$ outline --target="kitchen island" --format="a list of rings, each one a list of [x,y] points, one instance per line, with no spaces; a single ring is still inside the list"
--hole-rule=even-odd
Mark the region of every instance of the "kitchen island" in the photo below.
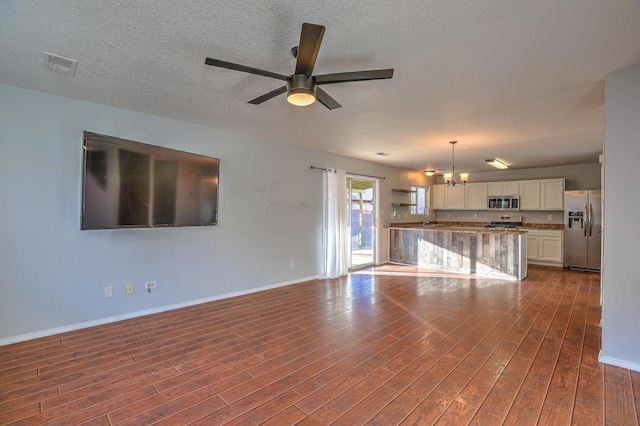
[[[524,279],[527,274],[527,231],[519,230],[498,230],[479,227],[451,227],[435,225],[407,227],[390,227],[389,262],[399,264],[417,266],[435,270],[514,280]]]

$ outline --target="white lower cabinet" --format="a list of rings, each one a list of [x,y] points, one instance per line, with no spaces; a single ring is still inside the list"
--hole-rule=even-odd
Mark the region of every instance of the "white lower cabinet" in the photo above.
[[[562,230],[529,230],[527,236],[527,250],[529,263],[541,264],[555,266],[563,266],[563,238],[564,234]]]

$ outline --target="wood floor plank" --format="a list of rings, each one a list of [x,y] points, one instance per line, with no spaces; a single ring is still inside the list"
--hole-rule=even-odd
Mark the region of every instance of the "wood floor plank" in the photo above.
[[[372,417],[391,401],[391,400],[397,396],[397,393],[383,386],[377,388],[374,392],[361,401],[346,413],[333,422],[331,426],[351,426],[355,424],[361,423]]]
[[[578,378],[581,349],[575,346],[563,345],[547,392],[545,403],[552,406],[563,410],[569,413],[571,412],[574,404]]]
[[[469,381],[471,377],[467,374],[454,370],[403,420],[401,424],[406,426],[415,425],[422,425],[433,424],[448,407],[453,402],[455,397],[460,391]]]
[[[478,409],[495,384],[498,379],[508,364],[516,350],[518,344],[504,340],[496,349],[457,397],[458,401],[474,408]]]
[[[234,373],[237,369],[233,371],[228,370],[218,377],[212,379],[206,386],[196,389],[190,386],[182,386],[173,388],[166,392],[153,394],[146,398],[140,398],[128,405],[109,412],[109,419],[116,424],[122,423],[137,424],[149,424],[162,418],[165,413],[181,411],[201,402],[212,398],[226,389],[248,381],[252,377],[243,371]]]
[[[445,356],[437,361],[414,381],[386,406],[375,416],[365,424],[380,425],[397,424],[405,419],[447,376],[461,361],[457,358]]]
[[[372,393],[372,390],[378,388],[392,376],[392,373],[384,369],[377,369],[362,380],[329,401],[317,410],[300,422],[300,426],[312,424],[327,424],[332,423],[359,403]]]
[[[621,387],[605,380],[605,404],[604,413],[605,425],[617,426],[628,425],[638,426],[638,419],[635,410],[634,398],[630,388],[625,382]]]
[[[205,426],[216,424],[222,424],[234,419],[267,401],[289,390],[294,386],[326,368],[331,362],[327,360],[320,360],[276,382],[240,399],[193,422],[193,426],[200,425]],[[170,422],[169,424],[176,424]]]
[[[263,424],[267,420],[273,417],[288,407],[290,407],[302,397],[292,390],[288,390],[281,394],[261,405],[234,419],[224,424],[225,426],[238,425],[242,426]]]
[[[306,414],[294,406],[291,406],[261,424],[263,426],[273,426],[294,425],[306,417]]]
[[[318,409],[331,400],[337,395],[347,390],[354,384],[360,381],[368,375],[375,371],[389,359],[397,355],[397,349],[390,347],[364,362],[346,372],[324,386],[316,390],[297,403],[296,406],[307,414],[311,413]]]
[[[499,424],[503,422],[507,415],[531,364],[530,360],[514,356],[504,370],[470,422],[471,425],[478,425]]]
[[[3,411],[0,415],[0,425],[5,425],[12,424],[24,419],[33,417],[40,413],[40,405],[36,403],[21,407],[17,409],[9,411]]]
[[[591,406],[584,406],[576,405],[572,414],[571,425],[574,426],[600,426],[604,425],[604,411],[602,407],[598,408]]]
[[[74,402],[43,412],[25,420],[23,424],[32,425],[38,425],[54,423],[74,425],[81,423],[104,415],[114,410],[125,406],[139,399],[145,399],[157,393],[152,386],[146,386],[127,393],[117,394],[97,394],[86,397],[84,400]]]
[[[504,426],[521,426],[534,425],[538,424],[538,420],[544,404],[545,394],[534,390],[522,387],[519,392],[514,401],[504,422]]]
[[[630,371],[631,378],[632,382],[632,391],[634,396],[634,400],[636,408],[636,412],[638,419],[640,425],[640,372]]]
[[[571,420],[571,413],[556,407],[550,405],[545,403],[539,418],[539,423],[545,425],[556,425],[569,424]]]
[[[517,282],[429,271],[420,268],[389,264],[355,271],[336,280],[315,280],[0,347],[0,424],[30,425],[261,424],[282,426],[297,424],[376,425],[412,424],[465,425],[469,424],[542,425],[637,425],[640,417],[640,373],[598,363],[601,340],[600,274],[530,264],[527,279]]]
[[[452,426],[450,425],[462,426],[467,425],[475,413],[476,411],[474,408],[454,400],[447,408],[445,412],[441,416],[433,425],[440,426]]]
[[[575,405],[588,408],[590,413],[596,411],[600,413],[598,417],[603,418],[604,386],[604,377],[602,369],[593,369],[588,367],[580,366],[578,382],[575,398]]]

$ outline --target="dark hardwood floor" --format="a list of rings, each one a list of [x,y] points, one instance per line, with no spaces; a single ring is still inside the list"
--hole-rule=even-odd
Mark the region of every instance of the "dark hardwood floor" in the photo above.
[[[600,339],[599,274],[531,266],[528,278],[520,283],[429,272],[415,268],[386,265],[358,271],[341,280],[313,281],[11,345],[0,347],[0,424],[120,425],[181,424],[216,425],[363,425],[502,425],[637,425],[640,408],[640,373],[598,363]]]

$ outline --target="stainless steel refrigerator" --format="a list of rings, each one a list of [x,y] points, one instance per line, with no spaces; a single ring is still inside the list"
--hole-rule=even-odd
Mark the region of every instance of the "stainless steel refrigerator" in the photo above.
[[[564,266],[583,269],[600,270],[601,266],[601,190],[582,190],[580,191],[569,191],[565,192],[564,204],[565,208],[564,225]]]

